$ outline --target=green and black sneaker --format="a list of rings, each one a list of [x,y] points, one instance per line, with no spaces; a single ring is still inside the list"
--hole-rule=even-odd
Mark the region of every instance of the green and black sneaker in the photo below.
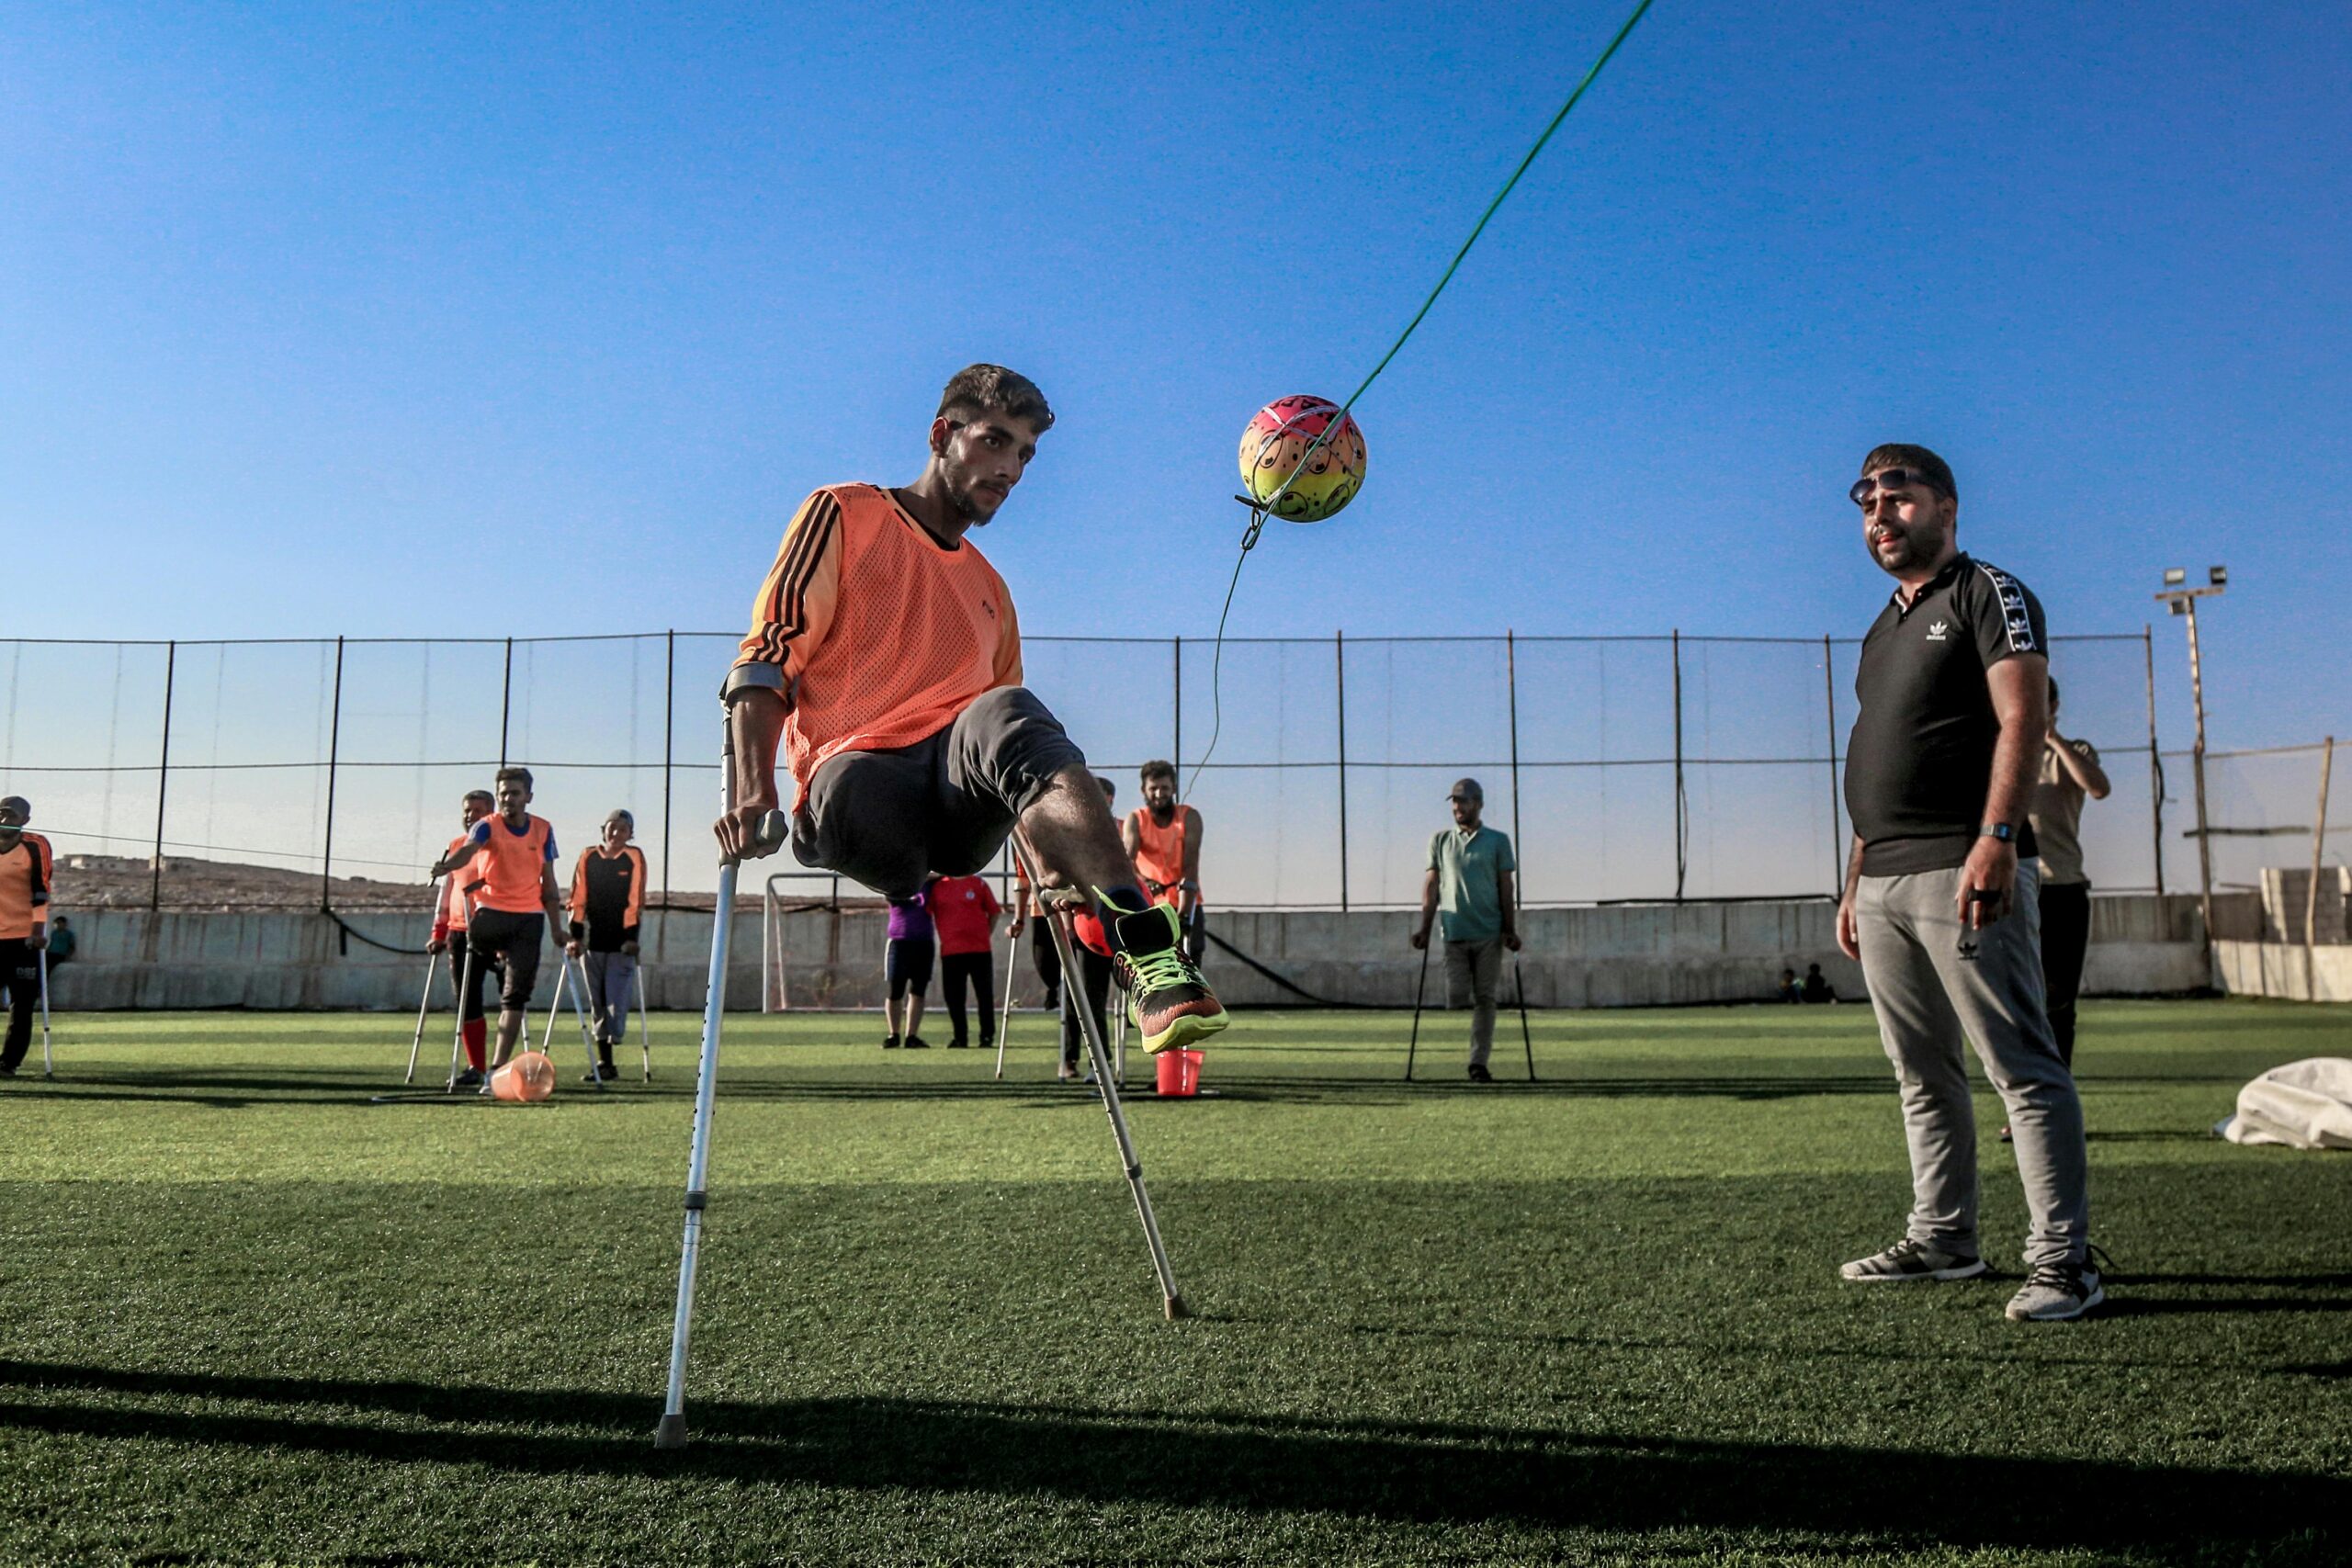
[[[1176,911],[1156,902],[1140,910],[1119,912],[1112,924],[1114,976],[1127,993],[1129,1015],[1140,1034],[1144,1050],[1154,1055],[1176,1047],[1188,1047],[1227,1026],[1228,1017],[1198,969],[1182,953],[1182,926]]]

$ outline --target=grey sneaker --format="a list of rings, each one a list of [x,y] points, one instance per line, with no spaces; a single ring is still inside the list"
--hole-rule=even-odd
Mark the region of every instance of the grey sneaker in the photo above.
[[[2099,1272],[2086,1262],[2076,1264],[2044,1264],[2034,1267],[2023,1285],[2007,1305],[2006,1317],[2016,1322],[2062,1322],[2081,1317],[2106,1300]]]
[[[1853,1282],[1950,1281],[1977,1277],[1987,1270],[1981,1258],[1947,1252],[1929,1245],[1906,1238],[1876,1254],[1842,1264],[1839,1273],[1843,1280]]]

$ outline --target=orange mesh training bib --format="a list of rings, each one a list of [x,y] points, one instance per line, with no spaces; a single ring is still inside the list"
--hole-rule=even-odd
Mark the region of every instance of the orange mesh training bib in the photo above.
[[[889,750],[916,744],[945,728],[979,694],[1019,680],[1017,654],[1001,681],[1000,656],[1012,615],[1012,601],[1001,578],[967,536],[954,551],[944,550],[881,489],[859,484],[831,487],[841,509],[840,590],[831,626],[797,679],[784,735],[787,762],[804,802],[809,782],[825,761],[843,751]]]
[[[516,835],[500,816],[484,818],[490,829],[489,841],[465,871],[484,879],[487,884],[475,896],[476,908],[526,915],[543,909],[542,889],[552,829],[546,820],[526,813],[526,830]]]
[[[1137,843],[1134,860],[1137,872],[1148,879],[1172,888],[1182,882],[1184,834],[1187,807],[1179,806],[1166,827],[1157,825],[1148,807],[1138,807],[1130,813],[1129,821],[1137,829]]]

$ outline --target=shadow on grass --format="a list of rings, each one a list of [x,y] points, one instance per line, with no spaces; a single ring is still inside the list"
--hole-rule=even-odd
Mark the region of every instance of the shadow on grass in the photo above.
[[[2319,1475],[2135,1466],[2047,1457],[1984,1457],[1802,1444],[1713,1442],[1438,1424],[1306,1420],[1230,1413],[1160,1413],[867,1397],[706,1404],[691,1409],[697,1440],[685,1450],[660,1454],[650,1444],[654,1402],[600,1392],[174,1373],[0,1361],[0,1426],[66,1436],[279,1449],[397,1461],[473,1463],[505,1472],[812,1484],[841,1489],[1045,1495],[1087,1503],[1320,1514],[1433,1523],[1490,1520],[1637,1532],[1670,1529],[1861,1533],[1960,1545],[2165,1547],[2265,1537],[2264,1521],[2292,1521],[2306,1534],[2352,1510],[2352,1482]],[[241,1414],[211,1408],[121,1408],[42,1395],[69,1394],[300,1408]]]

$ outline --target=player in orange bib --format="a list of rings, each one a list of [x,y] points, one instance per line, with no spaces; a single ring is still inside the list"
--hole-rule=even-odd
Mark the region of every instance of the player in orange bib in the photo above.
[[[526,810],[532,798],[532,776],[526,768],[503,767],[495,777],[498,813],[476,822],[457,846],[434,865],[432,874],[438,878],[467,866],[466,877],[481,881],[466,937],[478,964],[497,958],[504,968],[493,1070],[506,1064],[522,1034],[543,943],[549,930],[564,931],[566,919],[552,867],[558,852],[551,825]]]
[[[46,944],[53,855],[48,840],[25,827],[31,815],[29,804],[21,796],[0,797],[0,986],[7,992],[8,1012],[4,1043],[0,1043],[0,1077],[12,1077],[29,1049],[35,1011],[40,1001],[40,953]]]
[[[794,852],[802,863],[839,872],[893,899],[913,897],[931,875],[978,873],[998,854],[1017,825],[1036,853],[1046,886],[1083,897],[1073,927],[1089,948],[1113,956],[1146,1049],[1156,1054],[1224,1029],[1227,1016],[1182,948],[1175,911],[1148,901],[1083,754],[1023,680],[1020,638],[1010,592],[967,534],[990,521],[1021,478],[1055,416],[1034,382],[999,366],[974,365],[950,379],[929,430],[929,460],[913,484],[899,489],[844,483],[818,490],[797,513],[754,604],[752,625],[724,686],[735,756],[734,809],[715,827],[722,852],[738,859],[773,852],[755,837],[764,813],[789,805]],[[780,745],[796,788],[780,802],[775,773]]]
[[[478,1086],[487,1063],[483,990],[490,962],[480,959],[468,970],[468,905],[478,893],[471,886],[480,876],[469,869],[463,868],[442,879],[428,945],[429,953],[449,953],[453,987],[459,991],[460,1033],[469,1066],[458,1081],[458,1087]],[[496,812],[496,798],[490,791],[477,789],[467,792],[461,801],[461,834],[450,840],[444,854],[453,856],[469,842],[473,827]]]
[[[1172,762],[1156,760],[1144,764],[1139,773],[1144,805],[1127,816],[1123,824],[1123,839],[1151,897],[1177,911],[1188,956],[1196,966],[1201,962],[1205,937],[1199,874],[1203,831],[1201,814],[1193,807],[1177,803],[1178,775]]]

